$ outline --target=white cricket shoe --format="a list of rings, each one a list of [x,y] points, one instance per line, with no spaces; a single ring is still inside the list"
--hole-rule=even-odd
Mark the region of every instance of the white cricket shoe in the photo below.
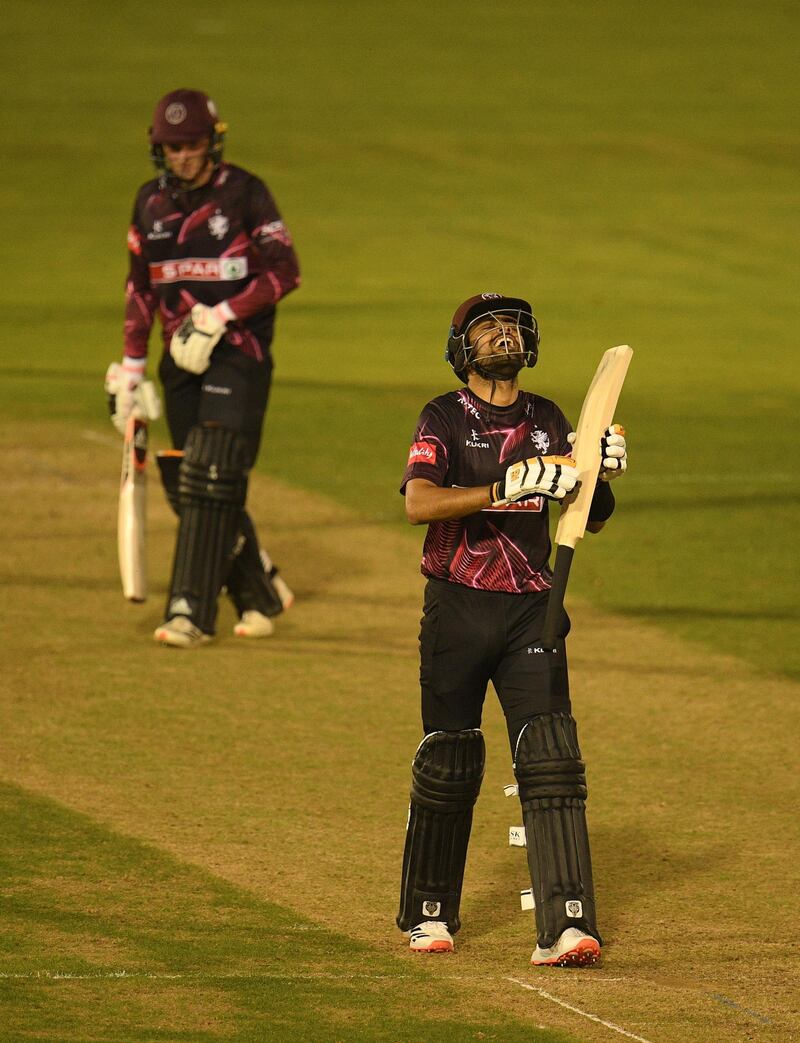
[[[234,627],[233,631],[236,636],[251,638],[260,638],[272,635],[275,629],[274,624],[270,618],[256,610],[247,610],[242,613],[240,620]]]
[[[437,921],[425,921],[410,930],[410,951],[417,953],[439,953],[452,952],[454,948],[453,938],[445,923]]]
[[[568,928],[560,936],[552,947],[543,949],[537,946],[531,957],[531,963],[538,966],[542,965],[575,967],[590,966],[600,958],[600,945],[594,937],[576,928]]]
[[[154,632],[154,639],[158,643],[178,648],[191,648],[198,647],[211,641],[211,636],[201,631],[187,616],[177,615],[160,625]]]

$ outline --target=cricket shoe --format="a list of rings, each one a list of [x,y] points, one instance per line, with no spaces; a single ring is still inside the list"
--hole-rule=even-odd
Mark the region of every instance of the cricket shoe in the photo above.
[[[410,951],[417,953],[441,953],[452,952],[454,948],[453,938],[445,923],[437,921],[425,921],[410,930]]]
[[[160,625],[154,632],[154,638],[156,642],[176,648],[191,648],[198,647],[211,641],[211,636],[202,632],[187,616],[177,615]]]
[[[538,944],[531,957],[531,964],[539,966],[560,966],[575,967],[592,966],[600,957],[600,945],[594,937],[576,928],[568,928],[560,936],[552,947],[542,949]]]
[[[247,610],[242,613],[240,620],[234,627],[233,631],[236,636],[251,638],[261,638],[273,635],[275,628],[274,624],[269,617],[256,610]]]

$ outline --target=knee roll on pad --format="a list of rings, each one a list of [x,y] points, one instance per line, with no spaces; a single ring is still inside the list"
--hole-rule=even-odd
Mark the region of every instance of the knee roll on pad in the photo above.
[[[550,947],[565,929],[575,926],[601,940],[597,930],[589,841],[585,815],[586,785],[584,763],[581,758],[575,720],[566,712],[538,716],[524,725],[517,742],[514,764],[527,839],[527,854],[535,903],[538,943],[542,948]]]
[[[179,493],[182,504],[193,499],[204,500],[243,507],[245,501],[247,484],[246,476],[247,444],[239,434],[226,428],[200,425],[192,429],[187,437],[179,472]]]
[[[217,599],[229,570],[247,486],[247,445],[239,434],[225,428],[201,426],[192,429],[188,435],[178,473],[180,521],[167,608],[167,618],[186,614],[204,633],[214,633]]]
[[[412,765],[411,800],[404,855],[398,927],[406,931],[427,919],[446,922],[452,934],[460,928],[459,906],[474,805],[479,794],[485,768],[485,744],[479,728],[455,732],[433,732],[425,737],[416,752]]]

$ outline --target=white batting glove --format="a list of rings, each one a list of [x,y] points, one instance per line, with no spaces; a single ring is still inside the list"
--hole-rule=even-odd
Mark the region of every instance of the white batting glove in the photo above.
[[[121,363],[113,363],[109,365],[105,378],[105,386],[112,423],[120,433],[124,434],[128,419],[135,407],[135,394],[144,377],[146,360],[130,358],[126,356]]]
[[[531,457],[512,465],[508,468],[504,479],[494,484],[491,489],[492,506],[500,506],[535,495],[541,495],[554,500],[561,500],[575,488],[579,473],[573,464],[572,458],[561,456]]]
[[[627,452],[624,426],[618,424],[614,424],[609,427],[601,438],[600,447],[602,462],[599,476],[600,480],[608,482],[624,475],[627,469]]]
[[[125,434],[128,419],[132,415],[142,419],[155,420],[161,415],[161,401],[154,383],[143,379],[146,360],[132,359],[125,357],[122,363],[111,363],[106,373],[105,386],[112,423],[121,434]]]
[[[172,336],[170,350],[173,359],[179,367],[195,374],[201,374],[207,370],[210,364],[210,358],[214,348],[224,334],[227,323],[235,317],[226,301],[212,307],[199,303],[194,305],[189,313]]]
[[[601,468],[598,479],[604,481],[610,481],[623,475],[627,469],[627,455],[625,435],[625,429],[620,424],[614,424],[607,429],[600,440],[599,447],[601,458]],[[570,432],[567,436],[567,440],[571,446],[574,446],[577,436],[575,432]]]

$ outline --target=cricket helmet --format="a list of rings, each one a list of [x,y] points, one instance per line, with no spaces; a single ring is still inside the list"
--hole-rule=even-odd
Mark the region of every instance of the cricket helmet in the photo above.
[[[482,369],[472,358],[474,346],[470,344],[470,329],[477,321],[488,319],[511,318],[517,327],[522,345],[520,367],[534,367],[538,358],[539,330],[530,303],[522,299],[501,294],[488,292],[471,297],[462,303],[456,311],[451,322],[445,357],[462,383],[467,383],[467,371],[471,365],[486,379],[496,379],[489,369]]]
[[[163,149],[164,144],[177,144],[205,137],[209,139],[208,155],[215,168],[221,162],[224,138],[228,126],[219,120],[217,109],[212,99],[202,91],[184,88],[172,91],[160,99],[155,109],[149,133],[152,159],[158,171],[163,175],[168,174]]]

